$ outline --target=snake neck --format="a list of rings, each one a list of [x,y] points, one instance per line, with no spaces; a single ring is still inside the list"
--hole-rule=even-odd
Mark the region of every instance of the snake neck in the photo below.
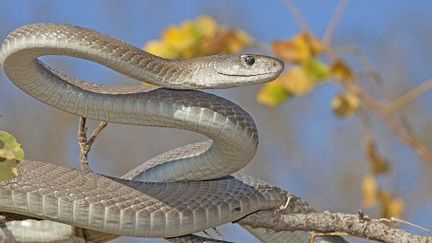
[[[10,55],[14,52],[18,52],[22,49],[29,49],[41,55],[66,55],[86,59],[97,62],[134,79],[154,84],[158,86],[176,89],[215,88],[226,88],[261,83],[275,79],[283,69],[283,62],[271,57],[253,54],[241,55],[217,55],[191,58],[184,60],[168,60],[151,54],[124,42],[90,29],[70,25],[52,24],[34,24],[24,26],[9,34],[4,43],[2,49],[3,57],[0,57],[0,63],[4,63],[5,57]],[[253,63],[244,61],[248,58],[253,59]],[[9,48],[12,44],[13,48]]]

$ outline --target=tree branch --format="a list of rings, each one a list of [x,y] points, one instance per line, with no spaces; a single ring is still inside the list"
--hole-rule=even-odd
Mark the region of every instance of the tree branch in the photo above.
[[[427,92],[432,89],[432,80],[426,80],[421,84],[417,87],[409,91],[397,98],[390,102],[390,104],[387,112],[388,114],[392,114],[396,112],[414,101]]]
[[[91,149],[92,144],[93,144],[97,137],[103,129],[107,126],[107,122],[105,121],[101,121],[94,131],[92,133],[90,139],[87,139],[87,135],[86,118],[84,117],[80,117],[79,124],[78,138],[78,142],[80,149],[80,155],[81,169],[90,173],[91,169],[88,162],[88,155]]]
[[[235,222],[250,227],[267,229],[271,232],[284,231],[309,231],[318,232],[317,237],[325,237],[327,241],[334,242],[345,242],[340,238],[336,238],[333,236],[349,234],[349,235],[383,242],[395,243],[400,242],[432,242],[432,237],[423,237],[411,234],[403,230],[392,227],[389,220],[370,219],[361,213],[357,214],[333,213],[326,212],[320,213],[313,212],[311,207],[303,200],[293,195],[289,195],[287,202],[279,208],[272,210],[258,211]],[[90,242],[94,242],[103,241],[117,237],[109,234],[82,229],[81,231],[67,225],[46,220],[31,220],[24,224],[18,223],[18,221],[29,217],[19,215],[5,214],[7,224],[3,225],[0,234],[0,239],[4,240],[22,237],[24,227],[28,229],[30,223],[33,229],[32,234],[37,233],[37,229],[47,229],[46,225],[53,229],[63,229],[64,232],[69,232],[68,235],[62,234],[60,240],[81,238]],[[210,239],[195,235],[189,235],[167,239],[174,242],[184,242],[190,240],[194,242],[203,242],[199,240],[211,240],[211,242],[225,242],[220,240]],[[280,191],[285,197],[287,192]],[[10,220],[17,221],[13,224]]]
[[[432,154],[421,141],[414,136],[397,120],[388,113],[386,107],[376,101],[370,96],[358,85],[354,82],[344,82],[343,84],[352,92],[358,96],[362,102],[362,104],[366,105],[369,109],[373,111],[380,116],[395,133],[397,135],[398,135],[401,141],[410,146],[427,162],[432,162]]]
[[[341,0],[335,10],[329,24],[328,25],[323,38],[323,42],[325,46],[331,46],[336,29],[336,28],[339,22],[342,17],[348,4],[349,0]]]
[[[324,213],[313,213],[278,214],[273,211],[268,210],[258,212],[250,215],[240,220],[239,223],[255,227],[261,227],[276,231],[314,231],[324,233],[342,232],[347,233],[352,236],[383,242],[394,243],[401,242],[432,242],[432,237],[423,237],[411,234],[403,230],[391,227],[380,220],[374,219],[369,219],[361,214],[356,215],[352,214],[322,212]]]
[[[299,27],[300,27],[302,32],[310,32],[310,28],[303,14],[298,8],[293,1],[294,0],[286,0],[285,2],[294,19],[297,23]]]

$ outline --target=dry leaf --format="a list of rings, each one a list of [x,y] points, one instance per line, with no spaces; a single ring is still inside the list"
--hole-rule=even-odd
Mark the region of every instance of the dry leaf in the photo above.
[[[338,79],[345,81],[349,81],[354,79],[354,74],[352,70],[344,60],[340,59],[339,59],[332,63],[330,70],[331,70],[331,74]]]
[[[217,32],[219,28],[218,23],[212,18],[208,16],[201,16],[196,19],[195,24],[205,37],[210,37],[214,36]]]
[[[360,106],[360,102],[356,96],[349,92],[345,92],[335,97],[332,102],[332,108],[334,113],[338,116],[342,118],[346,118],[350,117],[358,110]]]
[[[382,174],[388,172],[390,168],[389,161],[380,154],[375,143],[370,139],[366,141],[366,152],[368,160],[369,161],[371,165],[371,169],[374,174]]]
[[[379,196],[382,205],[382,209],[381,216],[387,218],[393,217],[400,218],[403,214],[405,208],[405,204],[401,199],[394,196],[391,193],[382,191]]]
[[[320,54],[324,51],[325,48],[322,42],[319,40],[312,34],[308,32],[304,32],[299,35],[299,39],[303,39],[301,40],[306,43],[310,51],[312,57],[314,57]]]
[[[379,191],[375,175],[368,174],[364,176],[364,177],[361,184],[362,198],[362,203],[363,207],[368,208],[370,208],[374,206],[377,202]]]
[[[310,53],[308,48],[305,43],[300,42],[298,43],[289,42],[283,41],[273,41],[272,46],[272,50],[278,57],[287,62],[296,63],[300,63],[304,62],[310,58]]]
[[[322,43],[311,34],[306,32],[304,32],[297,35],[290,41],[280,41],[280,40],[272,42],[272,49],[275,54],[282,59],[287,62],[299,64],[304,63],[313,58],[319,55],[324,49]]]
[[[222,27],[218,25],[214,19],[208,16],[202,16],[193,21],[187,21],[177,26],[170,26],[165,30],[161,40],[156,40],[148,42],[144,48],[147,51],[155,55],[171,59],[182,59],[200,56],[210,55],[218,53],[233,53],[237,52],[251,44],[252,40],[245,32]]]
[[[279,77],[279,79],[282,83],[285,89],[290,93],[294,95],[304,95],[309,93],[312,91],[316,84],[316,82],[311,79],[302,67],[293,67]]]

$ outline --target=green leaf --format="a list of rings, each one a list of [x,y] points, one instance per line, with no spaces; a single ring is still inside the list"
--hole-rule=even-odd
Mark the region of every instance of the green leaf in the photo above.
[[[284,86],[278,79],[274,81],[266,84],[259,92],[257,97],[260,104],[263,104],[269,106],[274,106],[278,105],[282,103],[292,96],[290,92],[286,90]]]
[[[330,68],[324,63],[319,60],[315,59],[312,59],[303,64],[303,68],[308,76],[313,80],[319,82],[319,81],[323,81],[329,78],[330,74]]]
[[[0,131],[0,181],[8,180],[18,175],[16,167],[18,165],[24,160],[24,152],[21,145],[16,140],[12,135],[4,131]]]

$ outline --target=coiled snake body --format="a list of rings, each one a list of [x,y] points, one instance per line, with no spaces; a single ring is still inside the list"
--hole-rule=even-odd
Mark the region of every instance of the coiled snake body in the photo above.
[[[67,112],[92,119],[118,123],[178,128],[198,132],[208,136],[211,140],[181,147],[158,156],[138,167],[120,179],[101,176],[47,163],[27,161],[19,168],[19,176],[11,181],[0,183],[0,211],[8,212],[65,223],[83,228],[112,234],[151,237],[170,237],[188,234],[236,220],[255,211],[274,208],[287,200],[287,195],[278,188],[253,178],[239,175],[227,176],[237,171],[250,161],[255,154],[258,141],[256,126],[250,115],[233,103],[217,96],[189,89],[196,88],[224,88],[267,81],[277,78],[283,68],[283,63],[274,58],[256,55],[225,56],[221,55],[174,61],[159,58],[125,43],[91,30],[75,26],[54,24],[34,24],[18,28],[7,37],[0,50],[0,62],[6,74],[21,90],[44,103]],[[90,84],[67,76],[43,64],[36,58],[43,55],[66,55],[91,60],[138,80],[168,87],[145,92],[141,86],[125,87],[111,87]]]

